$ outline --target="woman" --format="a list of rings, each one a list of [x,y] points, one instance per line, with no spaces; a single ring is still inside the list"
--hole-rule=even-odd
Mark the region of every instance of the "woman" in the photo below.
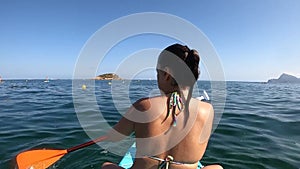
[[[115,141],[122,139],[122,136],[128,136],[132,133],[135,132],[137,150],[136,154],[136,158],[132,167],[134,169],[166,168],[179,169],[197,169],[198,161],[201,160],[206,149],[211,132],[214,112],[213,107],[209,104],[196,99],[192,98],[193,87],[199,76],[199,64],[200,58],[197,50],[191,50],[186,46],[175,44],[168,47],[162,51],[159,57],[157,65],[157,76],[158,86],[161,92],[161,96],[141,99],[133,104],[122,119],[114,126],[113,130],[108,133],[108,140]],[[122,168],[117,165],[109,162],[105,162],[102,167],[103,169],[116,168]],[[221,165],[212,165],[203,167],[205,169],[222,169]]]

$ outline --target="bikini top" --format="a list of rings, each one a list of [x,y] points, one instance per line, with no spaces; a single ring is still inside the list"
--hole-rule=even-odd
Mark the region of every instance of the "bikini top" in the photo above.
[[[153,156],[148,156],[148,158],[159,161],[161,163],[158,165],[158,169],[169,169],[170,164],[181,165],[188,165],[195,164],[196,162],[194,163],[186,163],[174,161],[174,158],[170,155],[169,155],[164,159],[163,159]],[[198,164],[198,168],[203,168],[204,166],[199,162],[197,162]]]

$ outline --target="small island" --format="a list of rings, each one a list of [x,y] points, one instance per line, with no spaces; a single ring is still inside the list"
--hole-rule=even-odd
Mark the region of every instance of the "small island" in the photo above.
[[[107,74],[98,75],[98,76],[93,79],[95,80],[122,80],[117,74],[111,73],[105,73]]]
[[[268,83],[300,83],[300,78],[298,78],[294,76],[284,73],[277,79],[272,79],[268,80]]]

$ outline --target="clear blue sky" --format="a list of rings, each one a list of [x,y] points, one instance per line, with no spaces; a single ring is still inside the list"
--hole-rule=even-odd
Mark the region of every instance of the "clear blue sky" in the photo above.
[[[197,26],[210,40],[216,49],[223,65],[226,80],[253,81],[265,81],[271,78],[276,78],[283,72],[292,74],[300,77],[300,0],[195,0],[191,1],[173,0],[153,0],[149,1],[127,0],[91,1],[72,1],[48,0],[42,1],[0,0],[0,75],[3,79],[24,78],[72,78],[75,63],[81,49],[88,39],[99,29],[106,24],[120,17],[139,12],[162,12],[172,14],[187,20]],[[149,36],[138,39],[140,37],[132,38],[126,45],[117,47],[104,61],[99,67],[98,73],[113,71],[120,61],[133,52],[145,48],[164,48],[174,40],[155,36]]]

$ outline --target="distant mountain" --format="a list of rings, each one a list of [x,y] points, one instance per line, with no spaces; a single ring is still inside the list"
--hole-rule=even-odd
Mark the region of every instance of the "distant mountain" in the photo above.
[[[277,79],[272,79],[268,80],[268,83],[300,83],[300,78],[298,78],[294,76],[284,73]]]
[[[107,74],[98,75],[98,76],[93,79],[97,80],[121,80],[121,79],[117,74],[111,73],[105,73]]]

